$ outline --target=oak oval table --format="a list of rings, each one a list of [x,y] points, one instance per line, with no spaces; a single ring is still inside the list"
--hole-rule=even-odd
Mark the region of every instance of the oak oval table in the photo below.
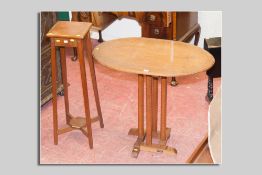
[[[205,71],[212,67],[215,61],[212,55],[200,48],[186,43],[176,41],[148,38],[123,38],[105,42],[94,48],[93,53],[94,58],[101,64],[114,70],[137,74],[138,74],[138,129],[133,128],[129,130],[129,135],[137,135],[138,137],[133,147],[132,156],[137,157],[140,151],[162,152],[172,154],[176,154],[177,150],[166,145],[167,141],[169,138],[171,129],[166,127],[167,82],[167,77],[174,77],[190,75],[204,71]],[[161,99],[160,130],[159,132],[157,126],[158,118],[158,78],[161,82]],[[144,131],[144,75],[146,80],[146,128]],[[157,144],[152,143],[152,138],[156,138],[160,140]]]

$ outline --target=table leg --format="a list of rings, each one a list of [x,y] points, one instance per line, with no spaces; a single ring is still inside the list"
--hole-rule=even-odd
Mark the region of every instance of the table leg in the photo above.
[[[71,58],[72,61],[76,61],[77,59],[77,50],[74,46],[73,51],[73,56]]]
[[[197,46],[199,41],[201,30],[201,28],[199,24],[198,27],[195,33],[194,45]]]
[[[172,77],[171,83],[170,81],[171,86],[175,86],[178,85],[178,82],[177,82],[175,77]]]
[[[69,108],[68,91],[67,73],[66,60],[65,53],[65,49],[66,48],[62,47],[60,49],[60,57],[62,68],[62,77],[64,89],[64,100],[65,104],[66,116],[66,122],[68,125],[70,121]]]
[[[87,56],[89,64],[91,76],[93,88],[97,110],[100,123],[100,127],[103,128],[104,128],[104,125],[102,115],[100,103],[98,91],[97,86],[96,76],[95,73],[94,62],[92,54],[92,45],[91,41],[90,34],[88,34],[86,39],[87,41],[86,45],[87,49]]]
[[[58,143],[58,127],[57,110],[57,83],[56,81],[57,77],[57,73],[56,54],[56,50],[53,38],[51,41],[51,55],[52,73],[52,93],[53,99],[52,97],[53,109],[53,128],[54,140],[54,144],[57,145]]]
[[[102,33],[102,31],[100,30],[97,32],[99,33],[99,37],[98,42],[101,43],[103,42]]]
[[[167,101],[167,79],[166,77],[162,77],[161,80],[161,119],[160,136],[160,143],[161,145],[165,145],[167,140],[166,133],[166,111],[167,105],[166,107]]]
[[[144,136],[144,76],[142,75],[138,75],[138,136],[139,138],[143,138]]]
[[[146,145],[151,145],[152,143],[152,77],[150,76],[146,76]]]
[[[78,43],[77,51],[80,65],[81,77],[82,82],[82,86],[84,101],[85,112],[86,120],[87,133],[89,141],[89,146],[91,150],[93,147],[93,141],[92,134],[91,121],[89,105],[88,93],[87,86],[86,75],[85,64],[83,54],[83,40],[79,40]]]
[[[208,92],[207,90],[206,100],[209,102],[211,102],[213,98],[213,77],[212,76],[208,76]]]
[[[157,135],[157,128],[158,112],[158,77],[153,77],[152,90],[152,127],[153,135]]]
[[[143,142],[145,138],[144,125],[144,76],[142,75],[138,75],[138,129],[131,129],[131,133],[132,131],[134,132],[133,134],[137,131],[138,138],[133,147],[132,153],[132,157],[137,158],[140,151],[140,146]]]

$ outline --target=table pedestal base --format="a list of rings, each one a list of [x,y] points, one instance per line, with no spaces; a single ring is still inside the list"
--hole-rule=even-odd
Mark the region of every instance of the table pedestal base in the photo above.
[[[137,136],[138,136],[138,128],[131,128],[128,133],[128,135]],[[160,139],[160,131],[156,131],[158,132],[152,132],[152,138],[156,139]],[[166,128],[167,140],[171,137],[170,136],[171,128]],[[146,130],[143,131],[146,133]]]
[[[166,146],[167,141],[170,137],[171,128],[166,128],[167,139],[165,141],[161,141],[160,138],[160,131],[156,132],[152,132],[152,138],[155,139],[159,139],[159,143],[157,144],[146,145],[144,141],[145,141],[145,138],[146,134],[144,134],[144,136],[142,138],[138,137],[133,147],[132,153],[132,157],[137,158],[141,149],[141,151],[155,152],[157,153],[162,152],[166,154],[175,155],[177,152],[178,151],[174,148]],[[131,128],[128,133],[128,135],[137,136],[138,136],[138,128]],[[147,132],[145,131],[144,131],[145,133]]]
[[[167,77],[161,77],[161,110],[160,127],[160,131],[158,131],[158,77],[146,76],[146,129],[144,129],[144,75],[138,75],[138,128],[131,128],[128,134],[131,135],[138,136],[137,140],[134,145],[132,152],[132,157],[137,158],[140,151],[161,152],[173,155],[177,154],[177,150],[166,145],[167,141],[170,137],[170,133],[171,129],[166,127],[166,114],[167,92]],[[153,138],[158,140],[157,144],[152,142]]]

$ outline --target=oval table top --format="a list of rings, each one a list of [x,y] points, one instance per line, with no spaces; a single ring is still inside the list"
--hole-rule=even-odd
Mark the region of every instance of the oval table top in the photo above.
[[[157,76],[162,76],[166,77],[181,76],[189,75],[208,70],[210,68],[211,68],[215,61],[212,55],[206,51],[196,46],[189,44],[181,42],[176,41],[159,39],[149,38],[145,38],[124,38],[107,41],[100,44],[94,48],[93,53],[94,58],[100,63],[105,66],[116,70],[131,73],[148,75]]]

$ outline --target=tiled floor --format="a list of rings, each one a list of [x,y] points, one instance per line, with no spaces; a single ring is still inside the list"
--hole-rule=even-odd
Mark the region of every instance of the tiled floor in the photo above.
[[[129,128],[136,127],[137,119],[137,75],[114,71],[97,63],[95,64],[98,87],[105,127],[102,130],[97,123],[92,124],[94,144],[94,149],[90,150],[88,143],[88,139],[79,131],[70,132],[59,136],[59,145],[53,145],[52,112],[52,101],[49,102],[41,108],[40,125],[40,164],[137,164],[141,163],[146,164],[158,163],[156,164],[165,164],[184,163],[191,154],[198,144],[203,138],[207,132],[207,121],[208,104],[205,100],[207,88],[207,77],[204,72],[190,76],[177,78],[179,85],[175,87],[168,86],[167,122],[168,126],[172,128],[168,145],[175,147],[178,151],[177,155],[173,156],[157,153],[141,152],[137,159],[131,157],[131,149],[137,137],[127,135]],[[80,76],[79,61],[74,62],[70,60],[70,50],[67,58],[69,89],[70,112],[75,116],[83,116],[84,112]],[[86,65],[87,69],[87,73],[89,96],[91,114],[96,115],[96,111],[92,86],[88,66]],[[65,122],[64,101],[63,97],[58,96],[58,104],[59,126],[63,125]],[[214,79],[214,94],[220,83],[221,79]]]

